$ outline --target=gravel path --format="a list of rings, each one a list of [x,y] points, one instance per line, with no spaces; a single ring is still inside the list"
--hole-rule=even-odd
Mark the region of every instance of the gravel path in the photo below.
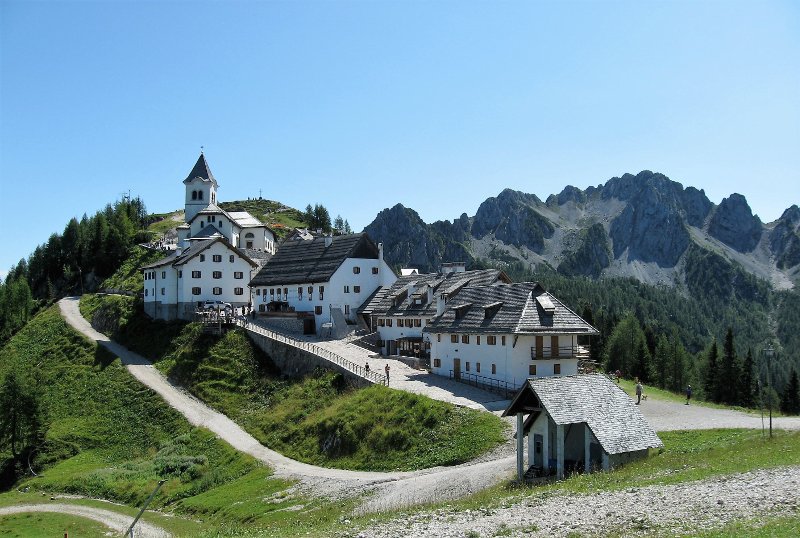
[[[64,513],[100,522],[120,535],[125,532],[133,521],[132,517],[112,511],[88,506],[58,503],[52,504],[28,504],[0,507],[0,518],[7,515],[34,512]],[[144,538],[167,538],[171,536],[166,530],[140,520],[136,526],[136,536]]]
[[[656,431],[664,431],[698,429],[733,428],[761,429],[762,425],[761,417],[757,415],[730,410],[713,408],[695,405],[686,405],[660,400],[652,400],[648,399],[639,406],[642,413]],[[773,429],[800,430],[800,417],[781,417],[773,419]],[[764,427],[769,428],[768,417],[764,416]]]
[[[561,537],[574,533],[584,536],[615,534],[632,536],[660,529],[690,534],[705,529],[716,528],[734,520],[763,517],[766,513],[774,515],[799,515],[800,467],[788,467],[747,473],[675,485],[634,487],[621,491],[582,495],[532,495],[504,507],[462,511],[443,509],[421,513],[376,525],[351,535],[366,538],[451,538],[469,536],[522,536]]]

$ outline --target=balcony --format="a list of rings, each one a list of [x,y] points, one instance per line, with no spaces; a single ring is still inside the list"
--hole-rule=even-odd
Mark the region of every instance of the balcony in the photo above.
[[[578,345],[574,346],[566,345],[555,348],[549,346],[545,346],[538,350],[534,347],[531,348],[531,360],[569,359],[588,359],[590,354],[590,345]]]

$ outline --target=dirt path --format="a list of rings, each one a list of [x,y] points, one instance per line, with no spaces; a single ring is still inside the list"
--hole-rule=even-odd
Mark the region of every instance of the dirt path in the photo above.
[[[58,503],[52,504],[26,504],[4,507],[0,507],[0,518],[7,515],[36,512],[62,513],[89,519],[99,522],[121,535],[125,532],[133,521],[132,517],[112,511],[88,506]],[[172,535],[160,527],[139,520],[136,526],[136,536],[144,538],[168,538]]]

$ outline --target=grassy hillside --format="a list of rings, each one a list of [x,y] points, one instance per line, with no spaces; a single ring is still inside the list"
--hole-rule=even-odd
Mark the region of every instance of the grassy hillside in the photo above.
[[[203,334],[198,324],[152,322],[137,314],[133,300],[127,297],[89,296],[81,301],[81,310],[88,319],[120,319],[119,327],[111,331],[117,340],[156,362],[159,369],[210,405],[234,419],[264,444],[300,461],[325,466],[363,470],[407,470],[460,463],[474,458],[502,442],[504,424],[494,415],[457,407],[424,397],[376,386],[364,389],[350,389],[341,376],[323,372],[301,380],[282,380],[269,358],[253,345],[242,330],[231,331],[221,337]]]
[[[167,480],[153,502],[153,507],[204,521],[203,529],[247,526],[258,528],[278,523],[289,528],[304,527],[303,512],[282,511],[288,506],[304,504],[312,511],[329,514],[320,502],[281,494],[290,484],[270,477],[271,472],[249,456],[240,454],[207,430],[195,428],[151,391],[142,387],[112,355],[77,334],[64,323],[56,306],[42,312],[0,349],[0,380],[12,368],[37,390],[47,419],[46,440],[35,453],[31,464],[41,477],[24,480],[17,488],[29,488],[29,493],[13,492],[0,494],[0,505],[22,502],[48,502],[38,492],[73,494],[115,501],[132,507],[141,504],[160,479]],[[167,525],[181,535],[197,535],[201,527],[191,520],[175,519]],[[329,516],[335,519],[343,507],[339,507]],[[3,518],[3,527],[8,528],[8,520]],[[242,505],[234,508],[234,499]]]

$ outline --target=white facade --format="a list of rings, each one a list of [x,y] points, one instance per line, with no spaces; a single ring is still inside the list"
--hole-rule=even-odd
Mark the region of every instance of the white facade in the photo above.
[[[186,186],[185,193],[185,221],[190,222],[195,215],[210,204],[216,204],[216,192],[217,186],[216,181],[197,177],[184,182]]]
[[[291,309],[297,312],[313,312],[318,332],[324,323],[332,322],[332,309],[339,309],[347,321],[355,323],[357,319],[357,310],[378,287],[391,285],[397,277],[383,259],[346,258],[328,281],[317,283],[308,282],[283,285],[261,286],[254,286],[255,305],[259,311],[265,311],[269,302],[284,302]]]
[[[431,347],[431,372],[447,377],[460,377],[479,376],[487,379],[477,381],[506,383],[511,387],[519,387],[527,378],[547,377],[557,375],[576,375],[578,370],[577,345],[577,335],[488,334],[432,333],[430,337]],[[537,338],[540,346],[537,352]],[[558,350],[554,357],[553,349]]]
[[[190,318],[201,302],[208,300],[216,300],[230,303],[234,308],[248,305],[251,301],[248,283],[258,268],[221,240],[217,240],[207,248],[186,261],[175,265],[169,264],[144,270],[144,295],[145,311],[152,317],[163,319]]]

